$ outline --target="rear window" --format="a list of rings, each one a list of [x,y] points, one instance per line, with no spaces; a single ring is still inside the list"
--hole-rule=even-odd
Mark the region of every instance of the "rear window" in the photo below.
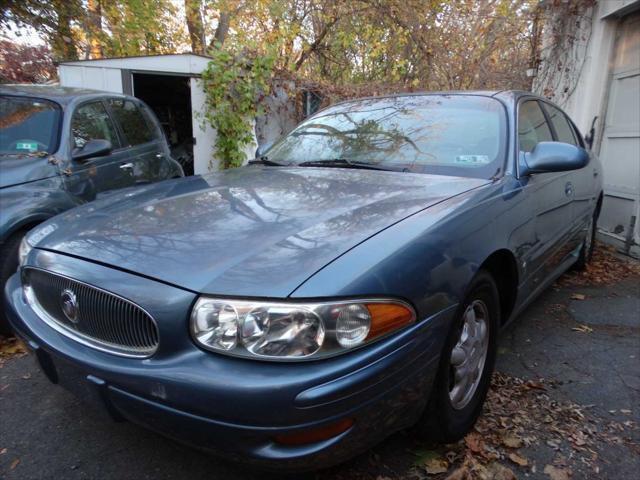
[[[0,96],[0,154],[31,154],[41,152],[50,154],[56,151],[58,146],[61,111],[58,105],[53,102],[33,98],[6,96]]]
[[[154,140],[154,136],[145,119],[136,104],[130,100],[116,99],[109,99],[108,103],[115,117],[120,124],[125,135],[128,143],[131,146],[142,144]]]

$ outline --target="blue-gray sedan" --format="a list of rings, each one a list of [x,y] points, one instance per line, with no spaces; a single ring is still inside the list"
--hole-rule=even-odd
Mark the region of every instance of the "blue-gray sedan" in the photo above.
[[[393,96],[359,100],[333,105],[305,121],[246,167],[220,173],[164,182],[110,196],[59,215],[30,232],[20,248],[20,270],[5,287],[12,327],[31,347],[48,379],[71,389],[118,420],[127,419],[194,446],[266,468],[297,470],[322,468],[356,455],[395,431],[415,425],[420,433],[445,442],[460,439],[475,423],[489,387],[498,332],[561,273],[571,266],[583,267],[590,258],[602,194],[601,166],[570,119],[552,103],[525,92],[471,92]]]

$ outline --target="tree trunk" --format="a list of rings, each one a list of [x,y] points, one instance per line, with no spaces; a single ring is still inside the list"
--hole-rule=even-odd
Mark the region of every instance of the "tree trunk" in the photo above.
[[[52,4],[58,19],[56,27],[52,34],[51,42],[53,55],[56,60],[78,60],[78,52],[73,37],[71,27],[72,12],[73,4],[64,0],[53,0]]]
[[[204,36],[204,31],[201,12],[201,0],[184,0],[186,19],[191,45],[192,52],[196,54],[204,54],[204,47],[205,43]]]
[[[215,47],[217,43],[219,46],[223,45],[229,30],[230,25],[231,15],[229,12],[220,12],[219,22],[213,39],[209,47]]]
[[[88,0],[87,4],[88,12],[88,42],[87,48],[88,58],[103,58],[103,53],[101,39],[100,37],[102,33],[102,9],[100,0]]]

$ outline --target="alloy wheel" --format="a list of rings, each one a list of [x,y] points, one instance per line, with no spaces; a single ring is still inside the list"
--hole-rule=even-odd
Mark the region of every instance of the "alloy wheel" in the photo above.
[[[483,301],[476,299],[468,306],[463,315],[463,323],[459,338],[451,353],[450,364],[449,399],[454,409],[459,410],[467,406],[474,395],[481,380],[487,356],[489,341],[489,310]]]

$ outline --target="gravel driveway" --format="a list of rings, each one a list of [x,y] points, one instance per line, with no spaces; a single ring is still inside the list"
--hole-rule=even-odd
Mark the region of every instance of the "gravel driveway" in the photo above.
[[[640,278],[637,262],[623,261],[601,250],[588,276],[568,275],[546,292],[502,334],[494,386],[484,414],[473,433],[457,445],[437,446],[421,444],[408,432],[396,434],[371,451],[345,465],[307,476],[320,479],[332,478],[385,480],[399,478],[506,479],[515,478],[550,479],[581,478],[632,479],[640,469]],[[155,479],[186,478],[193,480],[272,478],[188,449],[131,424],[113,423],[86,408],[69,393],[48,383],[28,355],[3,357],[0,364],[0,479]]]

